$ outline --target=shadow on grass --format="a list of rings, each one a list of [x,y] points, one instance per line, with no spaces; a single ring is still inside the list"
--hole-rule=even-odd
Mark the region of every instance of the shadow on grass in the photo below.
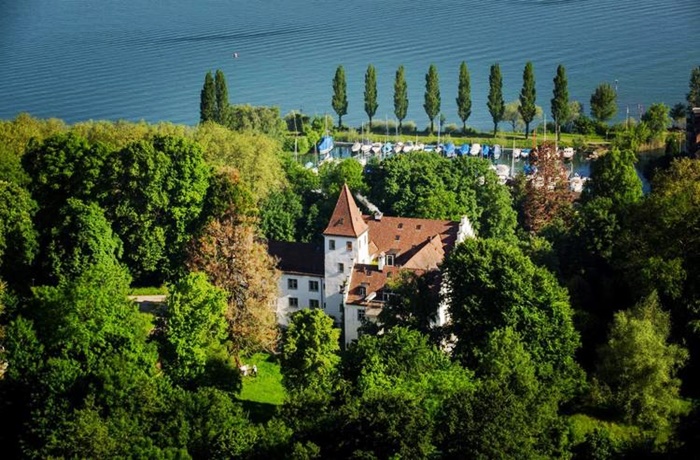
[[[278,406],[273,404],[244,400],[239,400],[245,412],[249,413],[249,419],[255,423],[264,423],[271,419],[277,412]]]

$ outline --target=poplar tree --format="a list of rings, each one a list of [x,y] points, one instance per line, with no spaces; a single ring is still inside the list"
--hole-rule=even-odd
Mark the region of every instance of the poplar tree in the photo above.
[[[364,108],[369,118],[369,128],[371,131],[372,125],[372,119],[375,114],[378,107],[377,96],[377,90],[376,71],[374,65],[369,64],[365,76]]]
[[[227,124],[229,112],[229,99],[227,85],[224,74],[219,68],[215,75],[215,81],[216,103],[217,107],[216,114],[216,121],[223,125]]]
[[[205,77],[204,84],[200,96],[200,122],[212,121],[216,119],[216,113],[217,109],[216,104],[216,93],[214,79],[210,70]]]
[[[395,78],[394,89],[394,113],[399,122],[398,129],[402,131],[402,121],[407,116],[408,104],[407,83],[405,77],[405,71],[404,66],[401,65],[397,70]]]
[[[347,114],[348,103],[347,96],[347,86],[344,68],[341,64],[337,69],[333,81],[333,88],[334,92],[332,100],[332,106],[338,117],[338,128],[342,127],[342,116]]]
[[[593,117],[600,122],[605,122],[611,119],[617,112],[616,95],[615,89],[609,83],[603,83],[596,88],[590,99],[590,110]]]
[[[463,61],[460,66],[458,89],[458,95],[456,99],[458,110],[458,114],[463,123],[463,132],[466,132],[466,120],[470,117],[472,104],[471,100],[470,77],[466,62]]]
[[[527,62],[524,69],[523,76],[523,86],[519,97],[520,103],[519,111],[525,124],[525,137],[528,138],[529,132],[529,126],[536,114],[536,95],[534,71],[533,66],[531,62]]]
[[[691,75],[689,83],[689,91],[687,95],[687,99],[688,103],[691,107],[700,107],[700,66],[699,66],[691,70]]]
[[[557,73],[554,79],[553,97],[551,100],[551,113],[555,123],[557,140],[560,140],[561,128],[561,124],[566,122],[569,119],[570,113],[568,87],[568,83],[565,69],[563,65],[559,65],[557,69]]]
[[[502,92],[502,77],[499,64],[497,63],[491,66],[489,79],[490,87],[487,104],[494,123],[494,136],[496,135],[499,122],[502,120],[505,110],[505,104]]]
[[[426,87],[424,99],[424,109],[430,120],[430,132],[433,133],[434,121],[435,117],[439,114],[441,101],[440,99],[439,78],[436,66],[432,63],[425,77],[426,83]]]

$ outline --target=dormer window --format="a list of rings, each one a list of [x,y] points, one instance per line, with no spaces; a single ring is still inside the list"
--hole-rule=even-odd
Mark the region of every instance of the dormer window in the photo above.
[[[399,241],[400,239],[400,235],[396,235],[395,237],[395,241]]]
[[[416,225],[416,230],[421,230],[422,226],[423,225],[420,224]]]
[[[389,266],[393,266],[394,264],[394,255],[386,255],[385,263]]]
[[[403,223],[399,223],[398,225],[398,229],[402,229],[403,227]]]
[[[359,295],[363,297],[366,296],[367,292],[366,293],[366,288],[365,286],[361,286],[358,288],[359,294]]]

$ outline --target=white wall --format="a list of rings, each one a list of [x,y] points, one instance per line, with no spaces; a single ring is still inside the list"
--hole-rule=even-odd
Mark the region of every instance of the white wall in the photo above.
[[[345,305],[345,319],[344,323],[345,343],[346,346],[350,344],[353,340],[358,340],[358,328],[362,325],[362,321],[358,321],[358,310],[365,310],[365,307],[359,307],[355,305]]]
[[[277,302],[277,319],[279,324],[285,326],[287,325],[291,314],[301,309],[310,307],[310,299],[318,300],[320,309],[324,307],[324,292],[323,277],[317,276],[283,273],[278,283],[279,291],[279,296]],[[319,289],[315,292],[309,291],[309,281],[314,281],[318,282]],[[289,308],[289,300],[291,297],[298,298],[298,308]],[[297,290],[289,289],[288,280],[297,279]]]
[[[368,259],[368,232],[357,238],[324,235],[324,257],[325,291],[326,313],[335,318],[336,322],[340,322],[342,318],[342,310],[345,298],[345,294],[341,291],[341,287],[347,282],[352,271],[353,264],[359,261]],[[352,250],[347,249],[347,242],[352,242]],[[333,240],[335,244],[335,249],[330,249],[330,243]],[[341,262],[344,267],[342,272],[338,269]]]

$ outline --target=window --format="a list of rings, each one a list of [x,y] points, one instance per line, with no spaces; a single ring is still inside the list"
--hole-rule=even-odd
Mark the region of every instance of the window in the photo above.
[[[360,297],[361,296],[366,296],[366,288],[365,286],[360,286],[358,289]]]
[[[384,302],[388,302],[390,299],[392,295],[391,292],[387,291],[384,291],[382,294],[382,299]]]
[[[365,309],[358,309],[357,312],[357,320],[358,322],[362,322],[364,321],[366,316],[365,313]]]
[[[402,229],[403,227],[403,223],[399,223],[398,225],[398,229]]]
[[[294,297],[290,297],[289,300],[289,307],[292,308],[298,308],[298,298]]]
[[[386,258],[386,265],[391,266],[395,265],[394,264],[394,255],[387,255]]]
[[[335,240],[331,240],[333,239],[329,240],[329,250],[335,250]]]
[[[343,271],[344,273],[344,264],[342,263],[338,263],[338,271],[342,273]]]
[[[416,226],[416,230],[421,230],[422,226],[423,225],[419,224]]]
[[[352,251],[353,247],[353,245],[352,241],[347,241],[346,244],[346,250],[348,251]]]
[[[309,291],[312,292],[318,292],[319,290],[319,283],[318,281],[310,280],[308,285],[309,287]]]
[[[320,303],[319,300],[315,299],[310,299],[309,302],[309,307],[312,309],[317,309],[320,307]]]
[[[296,279],[290,279],[292,278],[288,279],[288,289],[292,290],[296,290],[298,287],[298,280]]]
[[[400,235],[396,235],[395,238],[396,241],[399,241],[400,239]]]

